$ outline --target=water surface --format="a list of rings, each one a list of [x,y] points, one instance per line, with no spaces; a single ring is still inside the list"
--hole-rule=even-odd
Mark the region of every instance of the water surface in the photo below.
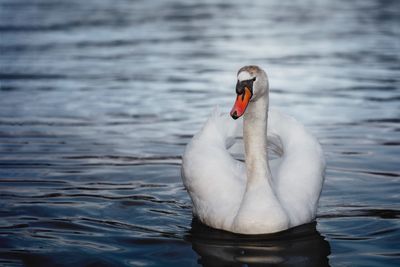
[[[59,0],[0,0],[0,266],[247,266],[271,264],[281,266],[398,266],[400,262],[400,22],[400,1],[293,1],[286,3],[279,1],[199,1]],[[240,236],[210,229],[192,219],[190,200],[180,181],[180,162],[185,145],[204,122],[214,105],[228,112],[234,100],[235,72],[245,64],[259,64],[267,70],[270,79],[271,105],[299,119],[318,137],[324,149],[328,165],[317,221],[282,233],[255,237]]]

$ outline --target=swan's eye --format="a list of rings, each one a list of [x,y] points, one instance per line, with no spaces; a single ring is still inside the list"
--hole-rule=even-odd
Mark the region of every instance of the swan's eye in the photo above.
[[[256,77],[255,77],[251,80],[256,81]]]

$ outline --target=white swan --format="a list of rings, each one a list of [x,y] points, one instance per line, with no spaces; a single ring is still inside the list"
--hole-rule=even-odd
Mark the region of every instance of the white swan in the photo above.
[[[303,126],[293,118],[273,110],[268,112],[269,94],[268,78],[265,72],[257,66],[245,66],[238,71],[236,88],[237,98],[230,115],[235,119],[243,115],[243,132],[245,163],[234,159],[228,150],[237,140],[240,124],[227,115],[222,115],[216,109],[201,130],[194,136],[185,149],[182,164],[182,176],[183,182],[193,202],[193,213],[205,224],[211,227],[241,234],[258,234],[278,232],[302,224],[307,223],[315,219],[318,202],[324,179],[325,161],[320,144]],[[268,125],[268,143],[277,147],[282,151],[280,159],[268,160],[267,143],[267,123]]]

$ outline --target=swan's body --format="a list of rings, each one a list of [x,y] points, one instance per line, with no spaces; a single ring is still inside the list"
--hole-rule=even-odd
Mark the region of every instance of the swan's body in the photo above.
[[[182,170],[182,177],[184,184],[190,195],[193,203],[193,213],[204,223],[214,228],[245,234],[259,234],[276,232],[309,222],[315,219],[318,202],[324,178],[325,163],[322,150],[317,140],[296,120],[277,111],[268,111],[268,82],[265,72],[254,66],[249,66],[241,69],[238,75],[238,87],[241,82],[255,81],[249,99],[242,111],[238,106],[237,102],[244,101],[248,87],[253,85],[245,84],[243,90],[237,89],[238,99],[231,113],[232,117],[237,118],[237,112],[244,114],[243,127],[243,137],[246,163],[234,159],[228,149],[238,140],[234,137],[240,136],[240,123],[231,119],[228,115],[221,114],[216,109],[204,126],[194,137],[187,146],[183,157]],[[268,130],[268,143],[277,147],[283,152],[280,158],[269,161],[267,149],[267,128]]]

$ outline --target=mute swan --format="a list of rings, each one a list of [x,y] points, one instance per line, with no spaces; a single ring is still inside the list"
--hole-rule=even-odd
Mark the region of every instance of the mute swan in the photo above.
[[[186,147],[182,162],[182,180],[193,202],[193,214],[202,222],[211,227],[241,234],[261,234],[277,232],[315,220],[318,201],[324,180],[325,162],[322,149],[319,143],[301,124],[291,117],[274,110],[268,112],[269,100],[269,87],[267,73],[257,66],[244,66],[238,72],[236,90],[237,95],[235,103],[230,114],[232,118],[215,110],[203,127],[193,138]],[[241,123],[235,120],[243,115],[243,135],[245,163],[233,158],[228,149],[236,142]],[[281,150],[282,157],[269,161],[267,147],[267,123],[268,125],[268,142]]]

